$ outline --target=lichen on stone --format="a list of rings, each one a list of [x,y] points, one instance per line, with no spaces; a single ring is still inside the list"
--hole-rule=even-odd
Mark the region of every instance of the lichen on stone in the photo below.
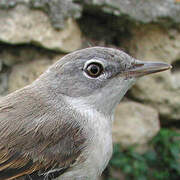
[[[65,20],[70,17],[77,18],[79,18],[81,15],[81,6],[72,2],[72,0],[65,0],[67,1],[61,0],[50,0],[52,1],[46,0],[30,0],[30,6],[33,8],[40,9],[47,13],[49,16],[51,20],[52,24],[55,28],[60,29],[64,28]]]

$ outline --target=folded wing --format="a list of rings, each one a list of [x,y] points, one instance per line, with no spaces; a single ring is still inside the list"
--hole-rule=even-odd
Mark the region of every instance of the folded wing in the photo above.
[[[51,104],[47,104],[41,95],[35,96],[32,90],[25,88],[7,96],[0,101],[0,180],[9,180],[21,177],[31,177],[31,179],[41,179],[45,176],[49,178],[56,177],[68,170],[81,156],[86,143],[86,135],[81,125],[76,121],[73,118],[78,115],[65,108],[66,106],[63,101],[61,103],[62,109],[53,105],[53,101],[51,98]],[[64,112],[67,111],[67,114]]]

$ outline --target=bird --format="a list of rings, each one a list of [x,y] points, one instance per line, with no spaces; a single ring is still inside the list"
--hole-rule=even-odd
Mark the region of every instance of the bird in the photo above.
[[[143,61],[139,60],[118,49],[105,47],[100,47],[96,46],[75,51],[66,55],[46,70],[42,75],[29,85],[5,96],[0,99],[0,180],[12,180],[16,179],[29,180],[49,180],[53,179],[68,180],[95,180],[100,176],[110,160],[113,151],[112,144],[112,128],[115,109],[129,88],[142,76],[170,69],[172,66],[163,62]]]

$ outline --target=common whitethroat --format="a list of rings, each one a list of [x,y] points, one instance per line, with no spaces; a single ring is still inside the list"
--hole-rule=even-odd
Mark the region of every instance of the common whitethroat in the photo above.
[[[142,76],[166,70],[171,68],[169,64],[158,62],[146,62],[140,61],[132,57],[120,50],[102,47],[94,47],[76,51],[65,56],[52,66],[36,80],[31,84],[0,99],[0,180],[24,179],[37,180],[45,179],[49,180],[59,177],[60,180],[96,180],[101,174],[109,162],[112,152],[112,127],[114,112],[116,107],[129,88],[133,85],[138,78]]]

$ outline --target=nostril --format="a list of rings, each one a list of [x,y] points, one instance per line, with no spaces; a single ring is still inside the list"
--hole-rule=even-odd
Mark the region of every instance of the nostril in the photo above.
[[[133,62],[132,64],[131,62],[131,68],[140,67],[144,65],[144,63],[140,62],[142,63],[137,62]]]
[[[137,64],[132,65],[135,67],[140,67],[144,65],[143,63],[139,64],[141,63]]]

